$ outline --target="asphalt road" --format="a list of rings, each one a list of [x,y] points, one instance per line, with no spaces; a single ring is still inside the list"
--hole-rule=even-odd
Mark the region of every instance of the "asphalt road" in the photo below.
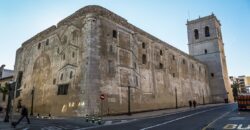
[[[201,130],[207,128],[207,130],[214,130],[212,129],[216,127],[209,127],[208,129],[208,125],[209,125],[216,121],[220,119],[225,115],[230,113],[234,113],[236,108],[236,104],[225,104],[227,105],[218,106],[214,107],[204,108],[194,110],[170,115],[165,115],[157,117],[153,117],[144,119],[138,119],[138,120],[126,123],[117,124],[104,126],[98,126],[86,128],[81,129],[81,130],[85,129],[98,130]],[[217,127],[220,128],[222,127]]]
[[[182,112],[174,114],[157,116],[158,117],[151,117],[139,119],[133,119],[126,122],[122,122],[106,125],[99,125],[87,122],[83,119],[37,119],[33,118],[31,121],[31,124],[27,124],[25,119],[17,126],[17,130],[83,130],[87,129],[96,130],[230,130],[250,130],[250,112],[248,111],[238,112],[237,108],[237,104],[226,104],[224,105],[195,109],[191,109],[190,111]]]
[[[219,119],[215,122],[210,123],[208,127],[207,126],[207,130],[250,130],[250,111],[239,111],[236,109],[232,112],[224,114],[220,119]]]

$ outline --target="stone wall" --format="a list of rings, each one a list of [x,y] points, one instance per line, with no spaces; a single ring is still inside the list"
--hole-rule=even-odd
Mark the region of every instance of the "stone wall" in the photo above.
[[[99,6],[87,6],[77,11],[67,18],[59,22],[57,26],[53,26],[38,34],[24,43],[21,48],[17,49],[15,68],[15,77],[18,77],[18,73],[23,72],[21,84],[21,98],[24,104],[30,108],[31,102],[31,92],[34,87],[35,92],[34,97],[34,113],[68,116],[79,116],[87,114],[100,114],[101,110],[106,114],[118,114],[127,112],[128,88],[129,84],[131,87],[131,112],[168,108],[172,108],[176,106],[176,95],[178,100],[178,106],[188,106],[188,100],[195,100],[201,105],[204,99],[205,103],[210,103],[210,91],[207,73],[207,66],[185,53],[177,49],[128,23],[125,19]],[[66,95],[58,94],[59,85],[69,85],[68,90]],[[99,98],[100,94],[105,94],[105,100],[101,101]]]
[[[155,109],[172,108],[176,106],[175,88],[177,91],[178,106],[188,106],[188,100],[196,100],[199,104],[203,104],[203,95],[206,103],[210,103],[210,91],[206,72],[207,70],[206,66],[200,62],[173,49],[165,43],[157,41],[140,33],[135,30],[130,29],[120,24],[118,24],[104,17],[100,16],[101,24],[101,52],[104,52],[100,55],[102,59],[99,65],[103,67],[101,73],[101,92],[106,95],[107,99],[103,101],[104,106],[103,113],[108,114],[121,113],[126,113],[127,109],[128,95],[127,97],[128,85],[131,85],[131,107],[132,111],[145,111]],[[143,55],[146,55],[146,63],[143,63]],[[117,32],[117,36],[113,38],[113,31]]]

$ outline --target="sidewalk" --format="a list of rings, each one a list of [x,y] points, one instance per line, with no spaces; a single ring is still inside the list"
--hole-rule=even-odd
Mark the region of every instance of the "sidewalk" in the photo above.
[[[26,127],[27,125],[27,123],[25,122],[20,122],[18,126],[15,128],[14,129],[11,125],[11,119],[9,119],[9,122],[4,122],[5,115],[5,111],[4,113],[0,113],[0,130],[15,130],[19,129],[17,130],[21,129],[20,130]],[[13,116],[15,122],[16,121],[20,118],[20,114],[19,113],[15,113]],[[27,120],[25,119],[24,119],[25,121]],[[30,119],[32,119],[31,117]]]
[[[10,122],[4,122],[5,113],[0,113],[0,130],[11,130],[11,126]]]
[[[177,109],[173,108],[171,109],[159,110],[146,112],[136,113],[129,116],[130,115],[123,115],[113,116],[109,116],[103,117],[103,120],[129,120],[134,119],[147,118],[160,116],[173,114],[181,112],[190,111],[203,108],[217,106],[225,105],[225,103],[222,103],[218,104],[211,104],[203,105],[199,105],[195,108],[183,107]]]

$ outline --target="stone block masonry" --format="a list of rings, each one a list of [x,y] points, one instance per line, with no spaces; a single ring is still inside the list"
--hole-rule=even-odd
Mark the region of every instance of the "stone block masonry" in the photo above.
[[[31,105],[31,91],[34,87],[35,92],[34,99],[34,113],[46,114],[50,113],[59,116],[82,116],[88,114],[102,114],[106,115],[111,114],[119,114],[127,112],[128,94],[128,86],[131,86],[131,112],[154,110],[168,108],[176,108],[176,98],[178,107],[187,106],[189,100],[195,100],[200,104],[207,103],[211,103],[212,99],[210,90],[207,65],[191,56],[164,42],[127,22],[127,20],[100,6],[91,5],[83,8],[58,23],[57,26],[53,26],[40,33],[23,43],[16,53],[15,72],[15,77],[19,79],[21,84],[20,87],[21,93],[19,97],[28,107]],[[102,102],[99,97],[102,93],[106,96]],[[22,78],[18,78],[20,73],[22,73]]]

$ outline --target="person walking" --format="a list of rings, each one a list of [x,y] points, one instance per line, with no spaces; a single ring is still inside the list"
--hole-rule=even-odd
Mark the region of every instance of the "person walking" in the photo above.
[[[28,117],[28,108],[27,110],[26,106],[23,105],[22,108],[21,112],[21,116],[19,120],[15,123],[13,121],[12,125],[14,128],[19,124],[24,117],[26,117],[28,124],[30,124],[30,121]]]
[[[197,101],[193,100],[193,107],[196,108],[197,103],[195,102]]]
[[[189,100],[189,107],[192,108],[192,102],[193,101]]]
[[[17,109],[19,113],[20,111],[20,110],[22,107],[21,101],[23,100],[19,99],[17,105]]]

